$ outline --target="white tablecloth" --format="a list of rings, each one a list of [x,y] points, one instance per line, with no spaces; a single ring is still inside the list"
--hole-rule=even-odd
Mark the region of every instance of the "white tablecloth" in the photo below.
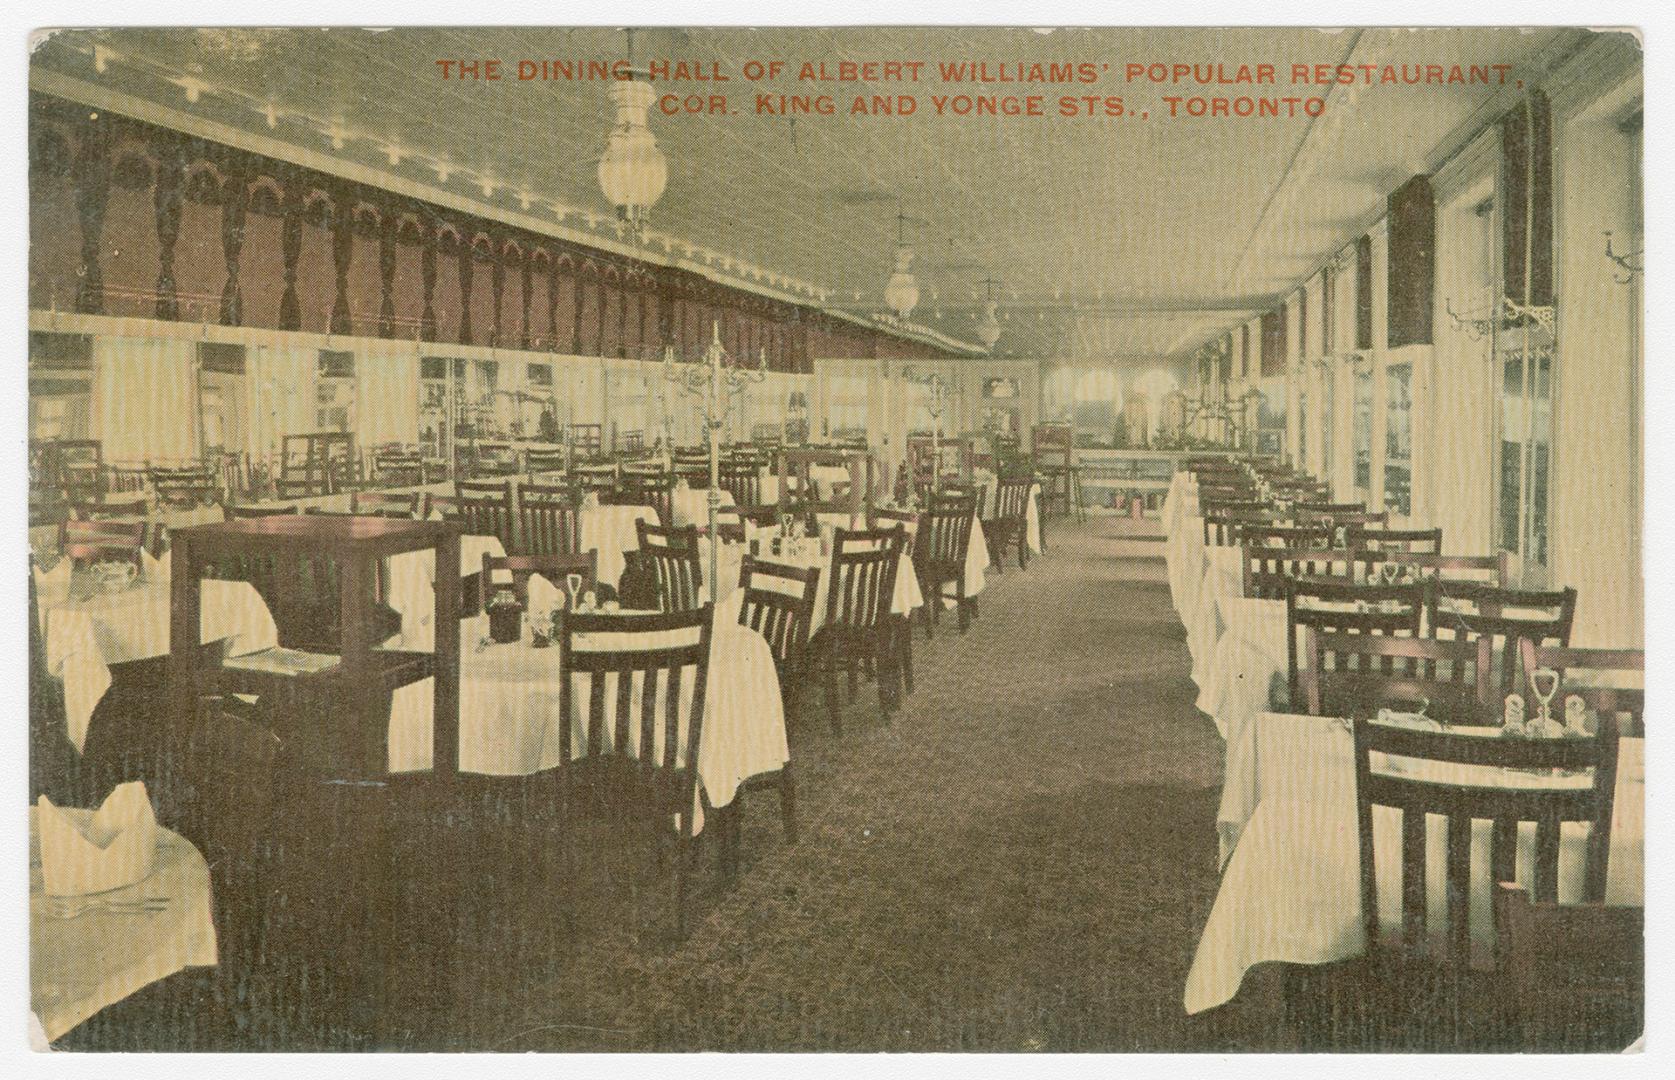
[[[435,552],[429,549],[399,554],[388,560],[388,590],[385,602],[400,614],[402,619],[401,647],[424,652],[434,649],[434,608]],[[481,573],[483,556],[504,557],[506,552],[498,536],[464,535],[461,539],[461,578]]]
[[[717,619],[736,623],[742,605],[743,593],[737,588],[740,566],[745,549],[744,545],[724,544],[720,557],[720,573],[722,577],[721,607]],[[820,570],[816,591],[812,628],[817,629],[826,622],[829,589],[831,557],[817,552],[798,556],[770,554],[764,542],[762,560],[806,568],[815,567]],[[899,562],[891,602],[891,614],[906,615],[925,604],[920,585],[908,554],[903,553]],[[703,552],[705,574],[708,575],[707,546]],[[766,587],[773,587],[778,579],[766,579]]]
[[[561,749],[559,648],[535,649],[524,643],[478,647],[488,628],[486,615],[463,623],[460,689],[460,771],[502,776],[531,774],[559,766]],[[789,758],[778,677],[768,645],[758,633],[738,625],[736,607],[730,619],[720,614],[713,633],[703,733],[698,755],[699,781],[712,806],[728,806],[745,778],[780,769]],[[395,691],[392,705],[388,765],[392,772],[427,771],[433,764],[433,683],[428,678]],[[573,733],[572,755],[584,752],[585,728]],[[577,710],[586,708],[586,691],[578,689]],[[701,807],[694,816],[697,829],[703,825]]]
[[[63,594],[38,596],[44,632],[47,671],[63,681],[69,739],[79,749],[84,745],[89,718],[111,683],[110,665],[169,654],[170,582],[163,580],[145,580],[122,592],[75,599]],[[272,615],[256,590],[248,582],[205,579],[201,588],[201,642],[230,639],[230,656],[272,647],[278,642]]]
[[[1233,743],[1249,718],[1268,706],[1273,675],[1288,676],[1289,668],[1286,650],[1286,617],[1284,601],[1232,596],[1223,598],[1215,607],[1214,618],[1221,630],[1200,668],[1198,654],[1194,655],[1194,673],[1200,687],[1196,708],[1212,717],[1222,737]]]
[[[708,528],[708,490],[677,487],[671,493],[671,509],[674,526],[696,525],[702,528]],[[733,508],[735,499],[729,490],[722,488],[719,492],[721,497],[720,506],[724,508]],[[737,520],[737,514],[727,514],[725,520]]]
[[[1261,735],[1260,800],[1226,869],[1185,986],[1185,1011],[1195,1013],[1231,1001],[1249,967],[1266,962],[1321,964],[1358,955],[1366,948],[1360,919],[1359,858],[1352,740],[1349,731],[1331,719],[1275,715],[1272,730]],[[1624,739],[1621,745],[1606,901],[1613,904],[1643,905],[1644,768],[1642,739]],[[1400,839],[1397,813],[1380,808],[1374,823],[1381,922],[1387,930],[1399,928]],[[1474,825],[1471,860],[1474,889],[1470,904],[1474,957],[1485,956],[1492,943],[1486,863],[1488,824]],[[1439,931],[1445,926],[1444,819],[1432,817],[1428,835],[1429,926]],[[1587,828],[1573,823],[1562,828],[1559,891],[1561,903],[1578,900]],[[1522,826],[1516,880],[1528,883],[1534,827]],[[1518,784],[1530,784],[1532,777],[1516,773]]]
[[[217,942],[212,916],[210,875],[204,858],[188,841],[166,829],[159,828],[155,868],[149,877],[127,888],[99,895],[112,900],[165,896],[166,906],[156,912],[120,913],[92,910],[70,919],[51,917],[47,912],[34,807],[29,810],[30,862],[30,1006],[48,1039],[56,1039],[103,1008],[186,967],[213,966],[217,963]],[[94,811],[68,809],[65,814],[90,817]]]
[[[614,585],[618,583],[625,567],[624,554],[638,549],[637,523],[643,520],[654,527],[660,524],[656,510],[647,506],[628,506],[607,505],[587,508],[580,513],[579,546],[583,552],[594,551],[598,552],[597,575],[599,582]]]
[[[1202,548],[1203,569],[1198,587],[1192,591],[1190,605],[1182,616],[1192,661],[1191,675],[1195,683],[1202,688],[1212,675],[1210,662],[1224,627],[1224,610],[1228,602],[1242,596],[1243,583],[1240,548],[1210,545]]]

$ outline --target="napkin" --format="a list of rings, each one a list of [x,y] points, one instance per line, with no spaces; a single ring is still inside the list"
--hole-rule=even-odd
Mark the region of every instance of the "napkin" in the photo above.
[[[1377,712],[1377,723],[1412,730],[1441,731],[1440,723],[1420,713],[1405,712],[1382,708]]]
[[[532,574],[528,580],[526,609],[533,624],[540,625],[544,622],[549,622],[553,611],[565,607],[564,593],[542,574]]]
[[[38,798],[36,819],[40,845],[45,893],[60,896],[105,892],[133,884],[149,876],[154,868],[158,826],[143,781],[132,781],[118,785],[91,818],[84,821],[64,813],[43,794]]]
[[[591,510],[599,508],[601,504],[599,494],[595,491],[590,491],[585,494],[581,504],[583,509]]]
[[[160,558],[154,557],[147,551],[142,550],[143,577],[147,580],[154,581],[169,581],[171,573],[172,550],[164,552]]]

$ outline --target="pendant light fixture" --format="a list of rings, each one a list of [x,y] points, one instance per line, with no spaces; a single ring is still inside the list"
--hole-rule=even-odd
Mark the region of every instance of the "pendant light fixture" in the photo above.
[[[905,320],[919,301],[918,283],[909,268],[914,255],[914,249],[906,244],[904,230],[906,217],[899,205],[897,218],[898,228],[898,240],[895,250],[893,271],[885,290],[884,298],[888,306],[901,318]]]
[[[994,298],[994,287],[1000,283],[988,278],[981,283],[985,289],[985,298],[982,315],[979,319],[977,329],[979,339],[991,354],[1002,330],[997,317],[997,302]]]
[[[649,211],[662,195],[667,184],[667,162],[647,124],[647,116],[656,94],[649,82],[639,79],[633,65],[632,30],[628,34],[628,78],[613,81],[609,89],[616,117],[596,174],[606,199],[616,208],[618,235],[631,236],[636,243],[643,241]]]

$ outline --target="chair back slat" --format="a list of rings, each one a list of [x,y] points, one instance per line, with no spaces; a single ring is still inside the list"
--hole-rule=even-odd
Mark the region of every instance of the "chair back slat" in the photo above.
[[[696,526],[672,527],[655,526],[641,520],[636,523],[643,568],[655,579],[659,609],[666,612],[688,611],[699,607],[699,594],[703,583],[698,554],[698,535]]]
[[[573,614],[566,618],[560,637],[560,719],[565,734],[561,741],[560,767],[603,766],[608,758],[632,767],[612,775],[633,777],[635,801],[660,813],[691,815],[696,801],[697,761],[702,742],[713,611],[709,604],[689,611],[658,614]],[[572,750],[575,732],[584,732],[585,761],[575,760]],[[609,634],[615,646],[599,649],[588,639]],[[585,713],[579,712],[577,687],[587,681]]]
[[[831,561],[826,624],[853,632],[877,630],[888,613],[904,538],[900,528],[883,530],[835,530]]]
[[[1472,640],[1481,634],[1491,639],[1499,677],[1500,695],[1509,694],[1522,683],[1517,642],[1525,638],[1543,645],[1568,646],[1576,603],[1575,588],[1550,591],[1514,589],[1473,582],[1439,579],[1428,603],[1427,619],[1432,637],[1454,636]]]
[[[1344,530],[1348,548],[1355,551],[1402,552],[1436,555],[1442,552],[1442,528],[1424,529],[1404,529],[1372,528],[1359,524],[1351,524]]]
[[[1300,676],[1299,650],[1307,646],[1300,634],[1307,629],[1350,633],[1418,636],[1421,627],[1427,587],[1423,584],[1403,585],[1371,585],[1326,578],[1288,578],[1285,589],[1287,619],[1288,687],[1293,704],[1303,700]]]
[[[580,549],[579,514],[575,492],[566,486],[526,484],[520,488],[518,501],[519,549],[523,554],[538,555],[574,554]]]
[[[742,593],[740,623],[757,631],[768,641],[783,686],[789,678],[799,677],[811,632],[820,572],[820,567],[800,567],[766,561],[746,553],[741,563],[740,586]]]
[[[1284,599],[1289,581],[1298,578],[1331,578],[1351,582],[1353,566],[1348,551],[1321,547],[1280,547],[1246,546],[1242,549],[1243,595],[1249,598]]]
[[[1427,898],[1428,818],[1443,817],[1445,924],[1438,940],[1445,963],[1462,968],[1470,963],[1471,851],[1474,823],[1486,823],[1490,847],[1483,869],[1497,882],[1515,879],[1519,822],[1532,823],[1535,837],[1528,878],[1538,899],[1557,899],[1561,828],[1568,822],[1583,823],[1589,830],[1581,897],[1586,904],[1603,901],[1618,754],[1617,729],[1609,724],[1589,738],[1501,738],[1475,733],[1423,730],[1380,723],[1362,717],[1352,724],[1355,754],[1362,916],[1369,954],[1385,949],[1378,909],[1378,861],[1374,847],[1374,810],[1384,806],[1400,816],[1401,954],[1414,958],[1431,952]],[[1589,774],[1573,786],[1518,785],[1519,773],[1548,773],[1557,769]],[[1503,770],[1499,776],[1474,775],[1470,767]],[[1389,758],[1404,759],[1400,772],[1390,771]]]
[[[1311,626],[1305,629],[1309,662],[1306,681],[1308,711],[1312,714],[1334,716],[1375,715],[1380,708],[1408,709],[1429,704],[1425,713],[1433,719],[1457,723],[1481,723],[1495,713],[1488,643],[1455,641],[1319,630]]]

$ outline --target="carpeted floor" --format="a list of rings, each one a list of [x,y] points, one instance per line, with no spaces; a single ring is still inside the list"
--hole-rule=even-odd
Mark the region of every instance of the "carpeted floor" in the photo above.
[[[978,618],[963,638],[945,616],[933,642],[915,634],[916,692],[887,727],[868,686],[846,714],[844,736],[832,736],[819,695],[812,695],[792,724],[802,837],[787,846],[774,793],[746,796],[741,872],[727,884],[706,851],[697,870],[693,928],[680,945],[666,939],[673,891],[646,849],[599,832],[574,873],[561,874],[537,791],[501,822],[476,822],[449,847],[422,821],[396,830],[399,891],[382,895],[410,946],[371,972],[335,919],[353,907],[311,874],[279,889],[315,901],[268,903],[263,942],[252,956],[228,955],[215,975],[188,973],[108,1010],[62,1041],[67,1048],[169,1047],[160,1015],[193,1025],[181,1035],[196,1048],[288,1049],[1038,1051],[1283,1049],[1277,996],[1258,972],[1237,1003],[1192,1020],[1181,1011],[1183,981],[1217,885],[1215,815],[1224,745],[1195,709],[1182,630],[1155,566],[1116,555],[1118,522],[1099,518],[1083,526],[1053,523],[1050,555],[990,577]],[[382,986],[383,1003],[369,1005],[366,978]]]

